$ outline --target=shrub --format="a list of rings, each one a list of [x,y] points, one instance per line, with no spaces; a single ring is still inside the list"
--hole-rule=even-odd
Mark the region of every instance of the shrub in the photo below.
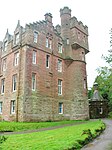
[[[7,138],[4,136],[0,135],[0,150],[2,149],[1,146],[1,144],[5,141],[6,141]]]
[[[112,118],[112,112],[109,112],[108,117],[108,118]]]

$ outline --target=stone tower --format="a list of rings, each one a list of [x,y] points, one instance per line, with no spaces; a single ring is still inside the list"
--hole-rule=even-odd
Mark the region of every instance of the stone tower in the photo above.
[[[84,26],[82,22],[77,20],[77,18],[73,17],[71,19],[71,11],[68,7],[64,7],[64,8],[60,10],[61,22],[61,35],[64,41],[65,57],[65,62],[67,65],[66,73],[67,85],[69,87],[66,92],[67,98],[68,96],[70,100],[71,98],[71,119],[81,119],[87,118],[89,117],[89,113],[87,97],[87,83],[86,64],[85,55],[89,52],[88,47],[88,30],[87,26]]]

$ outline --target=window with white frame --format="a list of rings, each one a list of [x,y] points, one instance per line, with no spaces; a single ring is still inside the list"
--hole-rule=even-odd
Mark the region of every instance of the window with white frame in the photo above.
[[[7,50],[8,42],[9,41],[5,41],[4,44],[4,51],[6,51]]]
[[[16,74],[12,76],[12,90],[14,93],[17,89],[17,74]]]
[[[62,60],[58,59],[58,72],[62,72]]]
[[[62,95],[62,80],[58,79],[58,95]]]
[[[14,54],[14,66],[18,66],[19,62],[19,52],[18,52]]]
[[[59,114],[63,114],[63,103],[61,102],[59,102]]]
[[[37,43],[38,37],[38,32],[35,31],[34,34],[34,43]]]
[[[11,114],[15,114],[15,100],[11,100]]]
[[[5,88],[5,79],[2,79],[1,82],[1,94],[4,94]]]
[[[47,36],[46,38],[46,46],[48,49],[49,45],[49,40]]]
[[[58,53],[62,53],[62,44],[60,43],[58,43]]]
[[[7,58],[3,59],[2,64],[2,71],[6,71],[6,59]]]
[[[67,45],[69,45],[69,38],[67,38]]]
[[[52,39],[47,37],[46,38],[46,46],[47,48],[52,49]]]
[[[3,102],[0,102],[0,114],[2,114],[2,106]]]
[[[32,61],[33,64],[36,64],[36,51],[33,50]]]
[[[36,74],[34,73],[32,73],[32,90],[35,91],[36,89]]]
[[[15,44],[18,44],[19,42],[19,33],[15,34]]]
[[[52,41],[53,40],[49,39],[49,47],[51,50],[52,46]]]
[[[48,55],[46,55],[46,68],[49,68],[49,64],[50,56]]]

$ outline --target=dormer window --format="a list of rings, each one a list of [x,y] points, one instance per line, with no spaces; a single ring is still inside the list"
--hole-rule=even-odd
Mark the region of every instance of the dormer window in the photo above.
[[[18,52],[14,54],[14,66],[18,66],[19,62],[19,52]]]
[[[4,44],[4,51],[8,50],[7,49],[8,41],[5,41]]]
[[[62,60],[58,59],[58,72],[62,72]]]
[[[15,44],[18,44],[19,42],[19,33],[15,34]]]
[[[50,49],[52,49],[52,39],[51,39],[47,37],[46,38],[46,47]]]
[[[36,32],[34,32],[34,43],[37,43],[38,37],[38,33]]]
[[[46,47],[48,48],[49,47],[48,36],[46,39]]]
[[[67,45],[69,45],[69,39],[68,37],[66,43],[67,41]]]
[[[53,40],[49,39],[49,47],[51,50],[52,46],[52,41]]]
[[[7,58],[3,59],[2,66],[2,71],[6,71],[6,59]]]
[[[60,43],[58,43],[58,53],[62,53],[62,44]]]

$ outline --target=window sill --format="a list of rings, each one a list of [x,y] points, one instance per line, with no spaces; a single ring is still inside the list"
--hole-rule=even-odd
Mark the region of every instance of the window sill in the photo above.
[[[64,113],[59,113],[59,115],[62,115]]]
[[[15,115],[16,113],[15,112],[11,112],[10,116],[11,115]]]
[[[5,93],[1,93],[2,97],[4,94]]]
[[[12,93],[16,93],[18,91],[16,90],[14,91],[12,91]]]

